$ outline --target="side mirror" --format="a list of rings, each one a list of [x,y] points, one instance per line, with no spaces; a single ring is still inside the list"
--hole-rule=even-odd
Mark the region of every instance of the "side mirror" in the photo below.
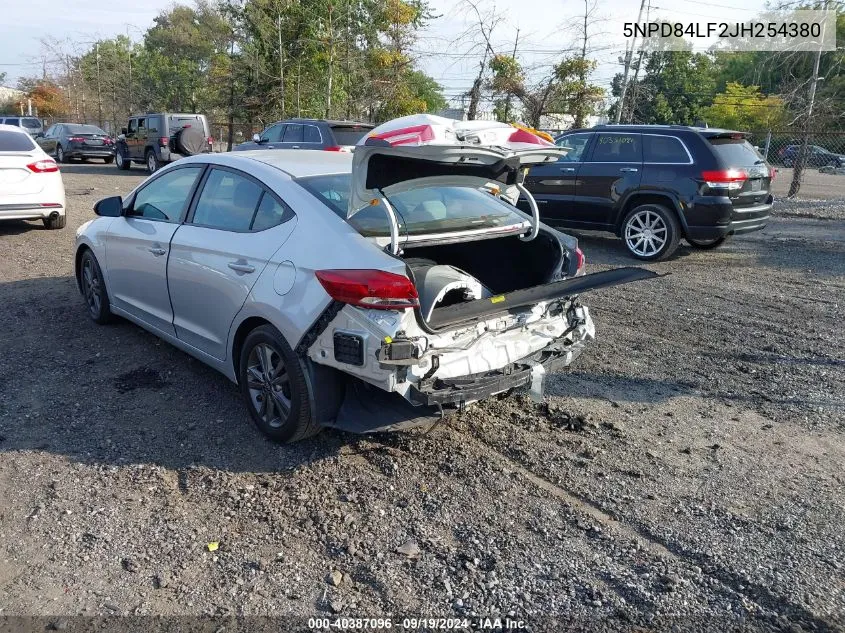
[[[44,132],[39,132],[36,134],[36,138],[44,138],[45,135]]]
[[[122,127],[121,130],[121,134],[125,135],[126,133],[127,135],[127,129],[126,127]]]
[[[120,217],[123,213],[123,202],[121,196],[114,196],[98,201],[94,206],[94,211],[96,215],[104,217]]]
[[[262,141],[260,135],[256,133],[257,134],[254,134],[252,138],[253,142],[257,143],[261,143]]]

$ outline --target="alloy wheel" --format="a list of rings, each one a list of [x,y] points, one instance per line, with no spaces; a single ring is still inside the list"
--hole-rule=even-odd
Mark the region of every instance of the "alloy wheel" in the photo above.
[[[250,352],[247,363],[247,384],[249,391],[251,404],[262,419],[269,427],[280,428],[286,421],[291,411],[291,396],[289,376],[282,355],[268,343],[258,343]]]
[[[157,163],[155,156],[151,151],[147,158],[147,166],[149,173],[153,173],[156,171]]]
[[[57,162],[62,163],[64,162],[64,154],[63,150],[60,145],[59,147],[58,145],[56,152],[56,154]]]
[[[97,317],[100,313],[102,303],[101,292],[101,283],[92,259],[89,257],[84,260],[82,273],[83,277],[83,290],[86,301],[92,314]]]
[[[636,255],[643,257],[655,257],[664,247],[668,238],[666,224],[659,214],[650,210],[644,210],[631,216],[625,227],[625,240],[630,251]]]
[[[118,150],[116,153],[116,158],[115,156],[116,163],[119,168],[123,166],[123,158],[121,152]]]

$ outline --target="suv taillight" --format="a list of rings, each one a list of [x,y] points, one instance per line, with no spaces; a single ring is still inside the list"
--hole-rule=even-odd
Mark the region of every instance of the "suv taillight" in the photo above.
[[[161,147],[167,147],[169,144],[169,138],[167,137],[160,137],[159,139],[159,143]]]
[[[342,147],[340,146],[328,146],[323,148],[325,152],[326,151],[331,151],[338,152],[342,151]]]
[[[702,176],[708,187],[717,189],[740,190],[748,177],[744,171],[736,169],[727,169],[725,170],[719,170],[703,171]]]
[[[576,274],[581,271],[584,267],[585,263],[585,257],[580,247],[576,247],[575,252],[577,263],[577,267]]]
[[[316,276],[328,294],[334,299],[343,303],[366,308],[398,310],[420,306],[416,288],[407,277],[383,271],[364,269],[334,269],[316,271]]]
[[[51,159],[44,159],[31,163],[26,166],[29,170],[35,173],[42,173],[57,172],[59,169],[57,163]]]

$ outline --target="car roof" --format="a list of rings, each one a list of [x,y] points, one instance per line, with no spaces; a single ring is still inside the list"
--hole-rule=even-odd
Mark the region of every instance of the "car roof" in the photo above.
[[[324,123],[333,126],[362,126],[370,128],[374,128],[374,125],[370,123],[350,120],[336,120],[320,119],[298,118],[291,118],[277,121],[269,125],[275,125],[281,123]]]
[[[242,169],[248,172],[250,167],[249,162],[260,162],[280,170],[295,179],[304,177],[345,173],[351,173],[352,161],[352,152],[330,152],[319,150],[281,150],[260,150],[218,153],[214,154],[201,154],[191,158],[191,162],[205,162],[224,165]]]
[[[655,131],[663,132],[680,131],[687,131],[701,134],[706,137],[736,134],[747,135],[748,133],[740,131],[720,128],[707,128],[694,126],[678,125],[644,124],[602,124],[591,128],[586,128],[567,130],[565,135],[573,132],[614,131],[627,131],[632,132]]]

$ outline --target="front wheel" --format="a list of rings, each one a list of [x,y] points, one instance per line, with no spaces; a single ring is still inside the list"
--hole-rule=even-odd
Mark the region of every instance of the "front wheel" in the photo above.
[[[66,161],[66,157],[63,148],[59,144],[56,149],[56,159],[58,163],[65,163]]]
[[[634,208],[625,217],[622,227],[622,234],[626,247],[631,255],[639,259],[647,261],[655,261],[667,258],[677,249],[680,239],[680,226],[674,213],[666,207],[656,204],[646,204]]]
[[[703,250],[707,250],[714,249],[722,245],[727,240],[727,236],[723,236],[719,238],[708,240],[696,240],[688,238],[685,238],[688,243],[695,248]]]
[[[110,310],[110,304],[105,285],[103,275],[96,258],[91,250],[85,249],[80,265],[79,282],[82,293],[88,308],[89,315],[97,324],[105,324],[112,320],[113,316]]]
[[[115,156],[116,164],[117,168],[121,170],[126,170],[130,169],[131,165],[131,160],[124,156],[123,152],[119,149],[118,149]]]
[[[306,438],[319,432],[320,428],[312,409],[308,383],[301,362],[282,335],[273,326],[265,325],[255,329],[247,336],[241,349],[238,380],[254,424],[270,439],[279,443],[291,442]]]

